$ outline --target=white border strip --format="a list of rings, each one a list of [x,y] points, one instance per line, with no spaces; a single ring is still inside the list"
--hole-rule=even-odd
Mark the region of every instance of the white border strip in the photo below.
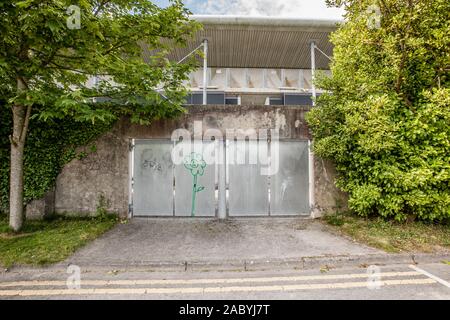
[[[128,148],[129,152],[128,157],[128,198],[128,205],[127,209],[128,211],[127,215],[129,219],[133,217],[133,188],[134,166],[134,157],[135,139],[128,139]]]
[[[448,288],[450,288],[450,283],[428,272],[413,265],[410,265],[409,267],[414,270],[436,281],[440,283]]]
[[[312,148],[312,143],[310,138],[308,141],[308,177],[309,197],[310,215],[313,219],[314,218],[316,217],[315,212],[315,185],[314,158],[314,154]]]

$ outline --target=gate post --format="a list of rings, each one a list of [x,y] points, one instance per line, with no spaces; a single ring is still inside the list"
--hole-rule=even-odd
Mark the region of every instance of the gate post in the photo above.
[[[221,139],[223,140],[219,140],[219,144],[218,148],[219,156],[218,168],[219,172],[218,177],[218,219],[226,219],[226,174],[225,170],[226,165],[225,160],[226,162],[225,145],[225,139]]]
[[[308,183],[309,189],[309,199],[310,213],[311,217],[315,218],[315,197],[314,190],[315,186],[314,167],[314,154],[312,148],[311,140],[308,140],[308,173],[309,179]]]
[[[313,41],[312,40],[310,44],[311,60],[311,74],[312,78],[311,79],[312,99],[313,97],[312,105],[315,106],[316,93],[315,82],[314,84],[315,78],[315,71],[316,67],[315,54],[315,42]]]

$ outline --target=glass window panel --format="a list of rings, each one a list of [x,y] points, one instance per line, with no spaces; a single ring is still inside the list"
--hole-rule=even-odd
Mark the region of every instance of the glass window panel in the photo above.
[[[191,82],[189,78],[188,80],[183,80],[182,83],[183,86],[189,88],[191,86]]]
[[[191,74],[191,87],[194,88],[199,88],[202,86],[203,82],[203,70],[199,69],[200,70],[197,70]]]
[[[222,68],[211,68],[210,71],[210,80],[208,86],[218,87],[216,88],[218,89],[225,89],[226,85],[226,69]]]
[[[229,86],[232,88],[245,88],[247,87],[246,80],[246,70],[242,68],[231,68],[229,72],[230,72],[230,81]]]
[[[304,69],[303,72],[303,89],[311,89],[312,87],[312,77],[311,70],[309,69]]]
[[[274,69],[269,69],[267,70],[266,81],[266,86],[264,87],[271,89],[278,89],[282,86],[281,71],[282,70]]]
[[[292,69],[288,69],[284,71],[284,86],[286,87],[295,88],[299,88],[300,86],[300,74],[299,70]]]
[[[263,69],[248,69],[248,87],[251,88],[264,88],[264,73]]]

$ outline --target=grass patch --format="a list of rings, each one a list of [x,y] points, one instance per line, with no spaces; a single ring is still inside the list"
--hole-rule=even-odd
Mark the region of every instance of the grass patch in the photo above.
[[[37,221],[26,221],[20,233],[15,233],[9,228],[7,216],[2,215],[0,218],[0,265],[7,267],[14,265],[44,265],[59,262],[67,258],[79,248],[99,236],[113,227],[118,221],[117,216],[104,216],[97,218],[87,217],[83,218],[77,217],[55,217],[49,220]]]
[[[322,219],[335,230],[342,234],[349,236],[355,240],[376,248],[389,252],[395,253],[404,252],[422,252],[426,253],[441,252],[450,249],[450,224],[436,224],[418,221],[401,223],[380,218],[364,218],[348,213],[336,213],[338,214],[327,215]]]

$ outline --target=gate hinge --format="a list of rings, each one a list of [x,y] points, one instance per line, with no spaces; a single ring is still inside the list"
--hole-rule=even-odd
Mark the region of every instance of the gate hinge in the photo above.
[[[133,150],[135,146],[135,145],[132,140],[131,142],[130,140],[129,145],[129,151],[133,151]]]

